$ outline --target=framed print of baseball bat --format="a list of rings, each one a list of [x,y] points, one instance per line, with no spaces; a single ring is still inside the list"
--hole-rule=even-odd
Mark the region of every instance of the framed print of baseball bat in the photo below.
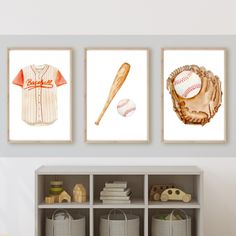
[[[29,49],[19,48],[12,48],[8,50],[8,139],[9,143],[29,143],[33,142],[40,143],[55,143],[59,142],[66,143],[72,141],[71,90],[71,49],[65,48],[33,48]]]
[[[85,142],[90,143],[145,143],[149,142],[149,93],[148,60],[149,54],[148,49],[144,48],[130,49],[105,49],[91,48],[85,50],[86,60],[85,71],[86,69],[85,87],[86,94],[85,115],[86,124],[85,131]]]
[[[226,99],[227,95],[226,84],[226,49],[222,48],[191,48],[187,49],[175,48],[164,48],[162,51],[162,60],[163,84],[162,88],[163,92],[162,101],[163,106],[162,109],[162,141],[165,143],[226,143],[226,138],[227,125],[226,120]]]

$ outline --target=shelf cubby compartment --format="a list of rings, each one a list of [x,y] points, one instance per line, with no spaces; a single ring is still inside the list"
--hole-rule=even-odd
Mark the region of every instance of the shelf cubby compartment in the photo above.
[[[89,183],[90,183],[89,179],[89,175],[39,175],[38,178],[38,186],[37,195],[38,207],[41,208],[77,208],[78,206],[82,208],[86,208],[89,204],[90,199],[89,194],[90,196],[90,190]],[[72,202],[70,203],[65,203],[45,204],[44,198],[49,194],[50,182],[55,180],[58,180],[63,181],[63,188],[71,197]],[[73,202],[73,189],[76,184],[83,184],[86,190],[87,197],[87,201],[85,203],[81,203]]]
[[[103,189],[105,185],[106,182],[117,181],[127,181],[127,185],[131,190],[132,194],[131,199],[131,204],[126,204],[127,206],[134,207],[140,207],[145,204],[144,203],[144,175],[95,175],[94,178],[94,206],[99,208],[104,206],[108,207],[110,206],[103,205],[101,200],[100,199],[100,193]],[[114,204],[115,206],[118,204]]]
[[[113,209],[109,208],[104,208],[102,209],[94,209],[94,236],[101,236],[100,233],[100,218],[101,216],[109,214],[109,212]],[[139,232],[140,232],[139,236],[144,236],[144,209],[140,209],[138,208],[134,209],[126,208],[119,208],[127,214],[130,214],[139,216]],[[116,214],[121,214],[118,212],[116,212]]]
[[[191,235],[194,236],[200,235],[200,222],[199,209],[189,209],[182,208],[185,212],[191,219]],[[148,235],[152,235],[151,231],[152,229],[152,217],[158,215],[167,215],[171,213],[174,209],[170,208],[168,209],[149,209],[148,216]]]
[[[149,175],[148,182],[148,191],[149,207],[166,208],[200,208],[201,199],[200,196],[200,184],[201,178],[200,180],[200,175],[192,174],[183,175],[179,174],[181,175]],[[181,201],[169,201],[165,202],[157,201],[151,201],[150,198],[150,191],[152,186],[158,184],[172,184],[176,186],[176,188],[178,188],[186,193],[191,194],[192,198],[192,199],[189,203],[185,203]]]
[[[46,231],[46,218],[51,218],[53,213],[56,209],[39,209],[38,225],[40,226],[38,230],[39,230],[38,233],[39,231],[38,235],[43,236],[47,235],[46,234],[45,229]],[[65,210],[69,212],[68,213],[74,218],[72,219],[77,219],[79,215],[85,216],[85,224],[86,236],[89,236],[90,234],[89,225],[90,227],[89,209],[67,209]]]

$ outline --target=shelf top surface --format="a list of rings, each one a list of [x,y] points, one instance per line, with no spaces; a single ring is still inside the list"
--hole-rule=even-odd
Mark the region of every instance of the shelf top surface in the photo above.
[[[200,175],[201,173],[201,169],[195,166],[42,166],[36,170],[36,174],[40,175],[63,174],[69,174],[67,175],[76,174],[92,174],[96,175],[96,174],[100,175],[105,174],[115,174],[113,175],[120,174],[147,174],[174,175],[176,174],[181,175],[179,174],[186,175]]]
[[[155,209],[155,208],[159,209],[172,208],[191,208],[193,209],[200,208],[200,204],[197,200],[193,200],[189,203],[185,203],[180,201],[169,201],[167,202],[149,201],[146,205],[143,200],[139,200],[135,199],[136,200],[132,200],[130,204],[115,204],[117,203],[109,204],[104,204],[100,201],[94,201],[96,202],[90,204],[89,202],[83,203],[77,203],[73,202],[67,203],[62,203],[46,204],[43,202],[37,206],[41,209],[66,208],[70,209],[89,208],[91,207],[96,208],[144,208],[146,207]]]

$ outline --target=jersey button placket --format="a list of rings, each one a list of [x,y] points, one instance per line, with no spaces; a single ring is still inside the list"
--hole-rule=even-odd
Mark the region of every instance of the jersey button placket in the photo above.
[[[41,88],[39,85],[36,89],[37,93],[36,92],[37,104],[37,123],[41,123],[42,121],[41,106]],[[39,73],[38,73],[36,78],[37,82],[40,82],[41,79],[40,78]]]

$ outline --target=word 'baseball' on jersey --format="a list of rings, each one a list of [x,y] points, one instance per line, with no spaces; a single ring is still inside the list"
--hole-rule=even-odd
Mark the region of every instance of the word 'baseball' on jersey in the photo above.
[[[28,124],[33,125],[48,125],[53,123],[58,119],[57,96],[57,87],[67,83],[58,69],[50,65],[44,64],[46,65],[31,65],[21,69],[13,81],[13,84],[17,85],[22,87],[22,120]]]

